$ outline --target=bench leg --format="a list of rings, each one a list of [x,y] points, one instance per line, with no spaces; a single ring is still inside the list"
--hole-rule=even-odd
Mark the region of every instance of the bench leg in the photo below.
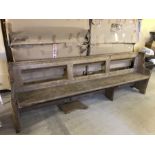
[[[20,116],[20,112],[18,108],[17,104],[12,98],[12,103],[13,115],[13,119],[16,132],[17,133],[19,133],[21,129]]]
[[[148,84],[149,79],[146,79],[146,80],[135,82],[136,83],[132,86],[139,90],[140,93],[145,94],[146,93],[146,89]]]
[[[114,97],[114,91],[116,87],[112,87],[110,88],[106,88],[105,91],[105,96],[112,101],[113,101]]]

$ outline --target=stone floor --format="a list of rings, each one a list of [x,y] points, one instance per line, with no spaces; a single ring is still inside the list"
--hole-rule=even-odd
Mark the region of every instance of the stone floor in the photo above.
[[[91,134],[95,135],[110,134],[155,134],[155,70],[154,70],[151,77],[148,87],[146,95],[142,95],[135,90],[127,86],[124,86],[117,89],[115,94],[115,98],[113,102],[109,101],[103,94],[103,92],[93,93],[80,97],[81,102],[88,106],[88,109],[84,110],[77,110],[68,114],[65,114],[58,109],[56,105],[52,105],[22,113],[22,132],[19,134],[33,134],[68,135],[87,135]],[[0,106],[0,121],[2,122],[2,126],[0,129],[0,134],[16,134],[13,127],[11,116],[10,93],[2,93],[2,97],[5,104]]]

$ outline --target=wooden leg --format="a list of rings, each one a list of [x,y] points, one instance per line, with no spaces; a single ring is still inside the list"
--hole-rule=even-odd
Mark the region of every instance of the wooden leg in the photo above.
[[[12,99],[12,103],[13,115],[13,119],[15,127],[16,133],[19,133],[21,129],[20,117],[20,113],[16,102]]]
[[[148,84],[149,79],[146,79],[146,80],[135,82],[136,83],[132,86],[138,89],[140,93],[145,94],[146,93],[146,89]]]
[[[105,96],[112,101],[113,101],[114,97],[114,91],[116,87],[112,87],[110,88],[106,88],[105,91]]]

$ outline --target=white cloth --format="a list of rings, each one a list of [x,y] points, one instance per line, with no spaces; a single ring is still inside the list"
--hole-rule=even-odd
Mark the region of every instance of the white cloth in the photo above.
[[[3,101],[1,95],[0,96],[0,104],[3,104]]]
[[[154,51],[153,50],[146,47],[144,48],[142,48],[142,52],[143,52],[147,55],[154,55]]]
[[[154,65],[155,63],[155,59],[152,59],[148,61],[152,62]]]

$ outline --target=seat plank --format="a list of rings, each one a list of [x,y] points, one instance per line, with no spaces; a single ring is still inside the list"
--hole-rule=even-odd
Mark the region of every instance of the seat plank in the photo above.
[[[148,79],[150,77],[147,75],[142,74],[134,72],[133,73],[129,73],[127,74],[110,77],[105,78],[101,78],[97,80],[96,79],[79,82],[75,83],[67,84],[67,85],[51,87],[49,88],[26,92],[18,93],[18,97],[19,107],[23,108],[24,107],[31,106],[35,104],[41,103],[54,100],[81,94],[99,90],[106,88],[117,86],[123,84],[125,84],[142,80]]]

